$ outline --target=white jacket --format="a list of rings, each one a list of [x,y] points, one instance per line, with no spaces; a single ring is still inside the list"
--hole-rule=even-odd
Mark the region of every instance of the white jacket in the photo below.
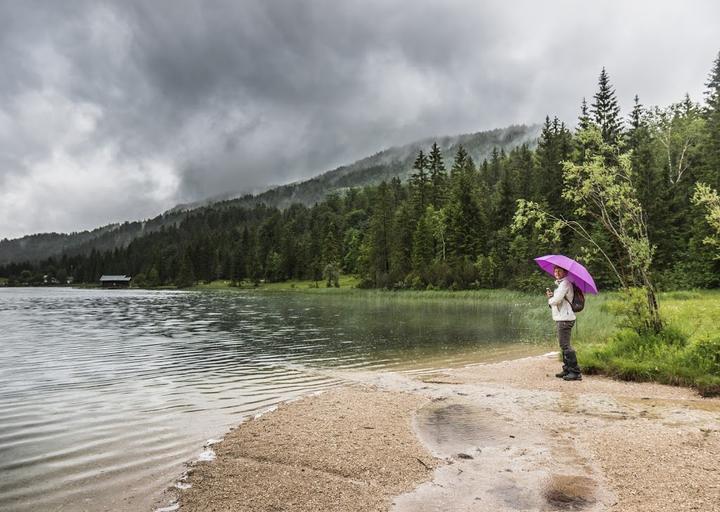
[[[575,313],[572,310],[571,305],[574,295],[573,287],[571,282],[566,278],[555,281],[558,286],[554,292],[553,296],[548,299],[548,303],[551,307],[553,321],[571,321],[576,319]]]

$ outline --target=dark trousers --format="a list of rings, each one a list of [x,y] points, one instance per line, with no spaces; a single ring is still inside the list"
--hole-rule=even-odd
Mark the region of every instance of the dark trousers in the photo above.
[[[572,329],[575,324],[575,321],[556,321],[557,329],[558,339],[563,356],[563,368],[565,372],[581,373],[577,360],[577,357],[574,349],[571,344],[571,333]]]
[[[558,338],[561,350],[563,353],[567,351],[575,351],[571,345],[571,331],[575,323],[574,319],[573,321],[556,321]]]

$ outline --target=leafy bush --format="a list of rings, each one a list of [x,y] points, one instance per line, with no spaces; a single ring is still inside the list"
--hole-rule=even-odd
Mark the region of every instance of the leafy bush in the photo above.
[[[617,316],[619,320],[618,326],[622,328],[628,328],[640,334],[648,334],[652,332],[652,319],[648,304],[647,291],[643,288],[632,287],[622,290],[618,300],[608,302],[606,306],[607,310]]]
[[[513,283],[513,288],[530,293],[543,293],[544,290],[551,285],[552,279],[546,274],[537,272],[527,276],[516,279]]]
[[[712,376],[720,377],[720,337],[708,337],[699,340],[690,346],[688,353],[687,363],[702,369]]]

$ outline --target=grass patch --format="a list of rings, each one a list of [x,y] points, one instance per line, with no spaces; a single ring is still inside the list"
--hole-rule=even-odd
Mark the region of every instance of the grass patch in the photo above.
[[[227,280],[217,280],[206,283],[198,283],[190,289],[195,290],[208,290],[241,291],[254,290],[272,292],[297,292],[320,293],[346,293],[350,290],[362,292],[357,286],[360,281],[356,276],[345,275],[340,277],[339,282],[340,288],[328,288],[325,281],[301,280],[291,280],[279,282],[261,282],[256,284],[249,281],[244,281],[237,283]]]
[[[610,335],[606,341],[597,343],[578,343],[578,352],[582,367],[589,373],[600,373],[625,380],[658,382],[666,384],[695,387],[703,396],[720,395],[720,327],[716,320],[720,315],[720,293],[716,291],[694,291],[661,294],[659,298],[661,310],[666,326],[662,333],[657,334],[624,328]]]
[[[199,283],[190,288],[194,290],[222,290],[231,288],[231,281],[227,280],[214,280],[214,281],[203,283]]]

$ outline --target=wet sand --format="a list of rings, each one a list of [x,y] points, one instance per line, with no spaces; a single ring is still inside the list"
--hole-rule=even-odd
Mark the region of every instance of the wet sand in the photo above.
[[[186,481],[192,486],[179,495],[182,511],[314,511],[501,511],[505,510],[720,511],[720,399],[703,399],[690,389],[651,384],[620,382],[590,375],[581,382],[565,382],[553,376],[559,365],[555,356],[541,356],[420,374],[365,372],[332,373],[348,381],[348,386],[281,406],[278,410],[238,426],[216,446],[217,460],[194,464]]]

